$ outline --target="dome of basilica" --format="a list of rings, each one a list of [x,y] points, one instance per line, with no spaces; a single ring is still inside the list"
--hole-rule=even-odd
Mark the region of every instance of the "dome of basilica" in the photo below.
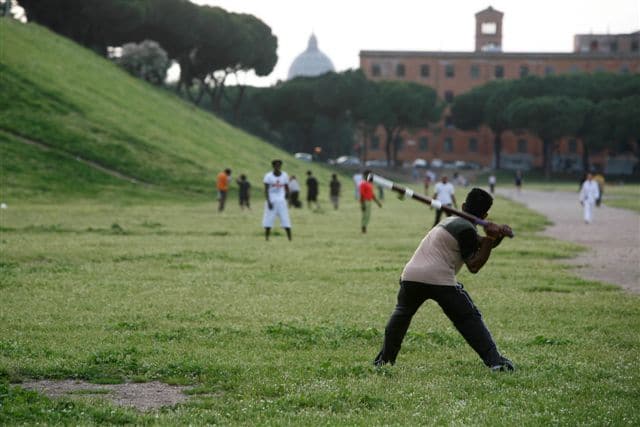
[[[307,49],[296,57],[290,67],[287,80],[290,80],[299,76],[317,76],[335,70],[332,62],[329,57],[319,50],[316,36],[312,34],[309,40]]]

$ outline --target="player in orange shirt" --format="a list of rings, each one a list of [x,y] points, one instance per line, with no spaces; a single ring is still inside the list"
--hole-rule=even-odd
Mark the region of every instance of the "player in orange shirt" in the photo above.
[[[218,199],[219,203],[218,210],[221,213],[224,209],[226,198],[227,193],[229,188],[229,184],[231,177],[231,169],[228,168],[221,172],[217,176],[217,183],[216,185],[218,193]]]

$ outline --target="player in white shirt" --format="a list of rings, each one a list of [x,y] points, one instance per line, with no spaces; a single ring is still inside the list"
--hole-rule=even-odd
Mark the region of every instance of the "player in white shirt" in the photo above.
[[[457,208],[457,206],[454,193],[456,192],[452,183],[448,182],[448,177],[445,175],[443,175],[440,182],[436,183],[435,188],[435,192],[433,198],[441,202],[443,206],[452,206]],[[440,220],[442,213],[442,209],[437,209],[435,218],[434,227],[440,222]],[[451,214],[445,212],[446,216],[450,216]]]
[[[579,197],[580,202],[583,206],[583,210],[584,220],[587,224],[591,223],[593,215],[592,214],[593,208],[600,195],[598,184],[593,178],[592,174],[588,173],[586,179],[582,185]]]
[[[263,219],[263,226],[265,229],[265,239],[269,240],[270,231],[273,226],[276,216],[280,219],[281,226],[285,229],[288,239],[291,240],[291,225],[288,212],[287,201],[289,190],[288,186],[289,180],[286,172],[281,171],[282,161],[278,159],[272,161],[273,171],[266,174],[263,180],[265,187],[265,196],[266,198]]]

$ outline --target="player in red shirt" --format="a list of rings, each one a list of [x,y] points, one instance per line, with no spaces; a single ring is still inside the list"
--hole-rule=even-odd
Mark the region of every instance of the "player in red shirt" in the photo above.
[[[359,185],[360,201],[362,213],[361,225],[362,233],[366,233],[366,230],[370,220],[371,214],[371,209],[372,201],[376,203],[380,208],[382,205],[375,195],[373,184],[366,179],[372,171],[367,170],[362,173],[364,178]]]

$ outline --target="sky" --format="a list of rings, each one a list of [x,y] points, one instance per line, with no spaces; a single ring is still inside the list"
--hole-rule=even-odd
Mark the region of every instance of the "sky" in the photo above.
[[[267,24],[278,39],[278,62],[271,75],[261,78],[250,75],[241,77],[241,83],[257,86],[267,86],[286,79],[289,67],[297,55],[305,50],[311,33],[315,33],[320,50],[329,56],[338,72],[359,67],[359,51],[365,50],[462,51],[473,51],[475,44],[475,14],[489,6],[503,12],[503,52],[572,52],[574,34],[630,33],[640,30],[640,0],[448,0],[395,0],[391,1],[371,0],[191,0],[195,3],[221,7],[227,11],[252,14]]]

